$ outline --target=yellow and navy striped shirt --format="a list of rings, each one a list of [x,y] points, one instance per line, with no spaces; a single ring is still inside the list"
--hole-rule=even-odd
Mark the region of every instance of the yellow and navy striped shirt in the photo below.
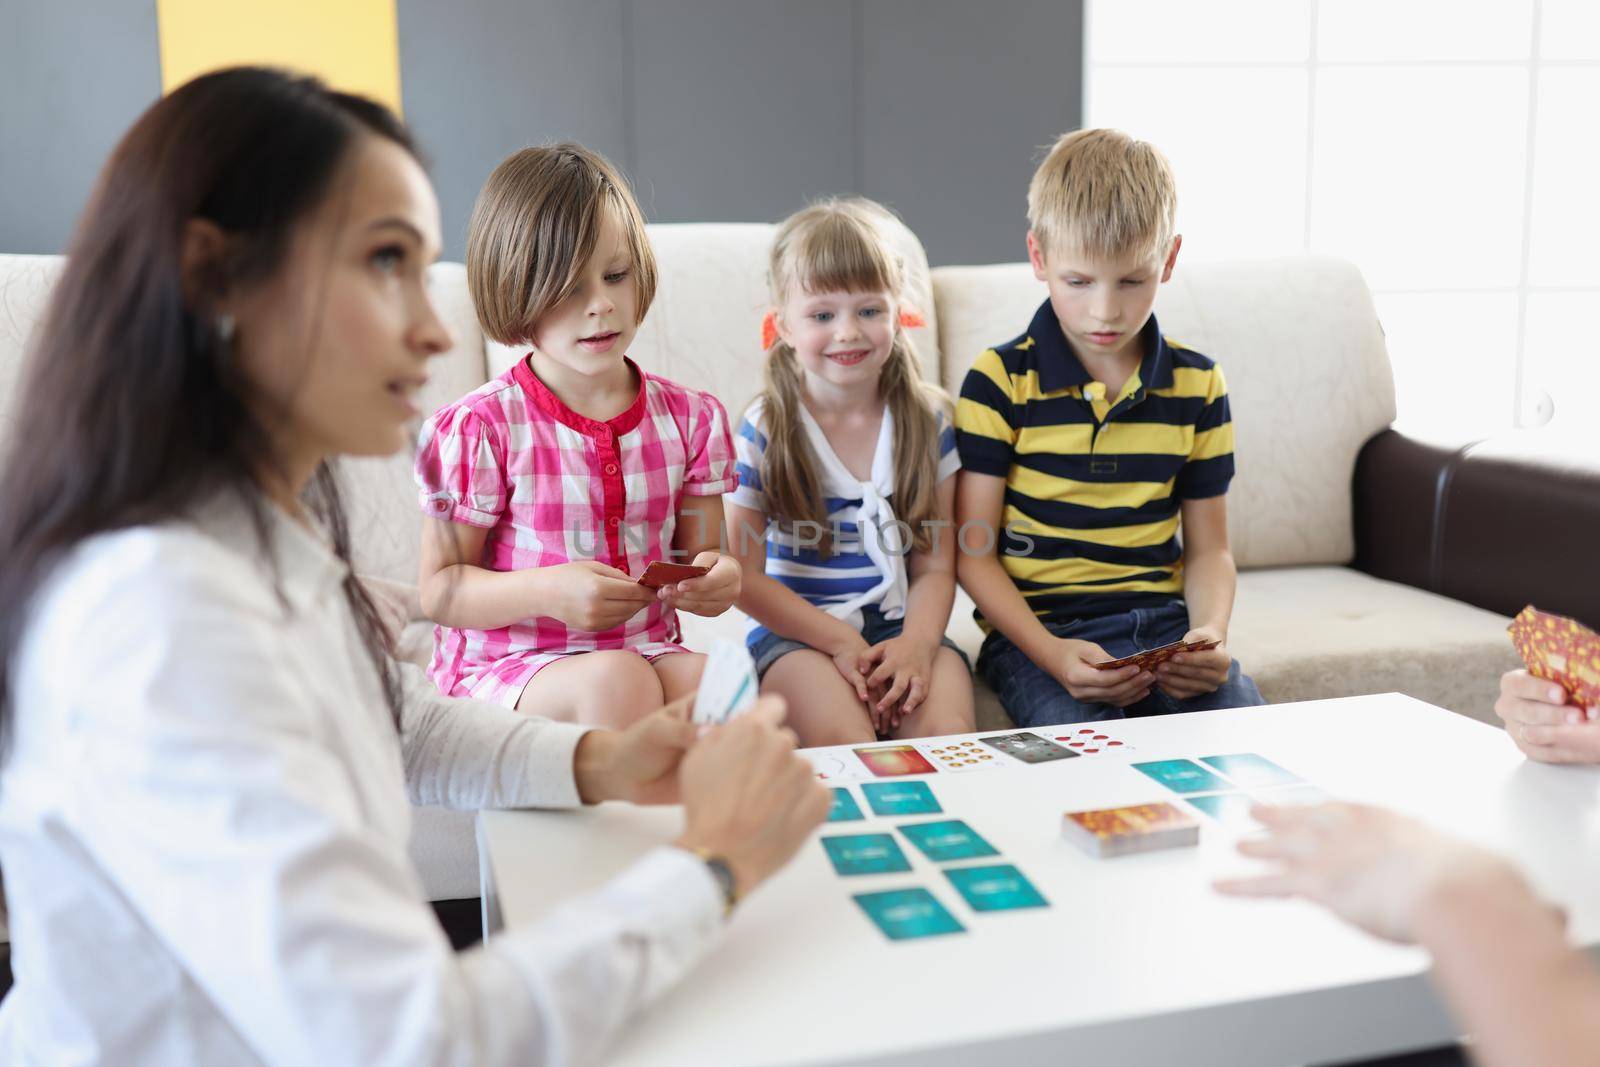
[[[1143,360],[1116,398],[1108,398],[1070,348],[1047,299],[1023,336],[980,355],[963,382],[956,414],[957,443],[964,470],[1006,479],[999,554],[1004,567],[1037,615],[1049,622],[1095,617],[1183,595],[1182,553],[1178,537],[1181,501],[1224,495],[1234,474],[1232,422],[1223,374],[1216,362],[1163,338],[1153,315],[1140,334]],[[966,532],[965,543],[976,547],[981,538]]]

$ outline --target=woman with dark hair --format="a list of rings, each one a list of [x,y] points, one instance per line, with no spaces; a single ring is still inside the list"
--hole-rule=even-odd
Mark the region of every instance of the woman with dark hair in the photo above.
[[[827,795],[793,751],[775,702],[699,737],[680,707],[661,710],[624,733],[588,730],[437,695],[418,671],[394,664],[376,609],[350,571],[347,537],[331,459],[392,453],[405,444],[428,360],[451,344],[426,295],[426,268],[438,249],[438,207],[404,128],[380,106],[277,71],[238,68],[197,79],[147,110],[112,154],[82,219],[29,364],[10,454],[0,466],[0,865],[5,873],[17,983],[0,1008],[0,1062],[31,1064],[555,1063],[589,1061],[643,1003],[678,977],[713,941],[726,907],[785,863],[827,811]],[[408,796],[419,803],[461,806],[567,806],[610,798],[685,804],[682,837],[544,923],[454,956],[407,861]]]

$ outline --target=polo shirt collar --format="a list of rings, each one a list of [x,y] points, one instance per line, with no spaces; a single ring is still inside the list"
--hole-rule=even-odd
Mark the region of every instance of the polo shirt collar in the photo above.
[[[1036,369],[1041,389],[1048,392],[1086,385],[1094,380],[1068,344],[1049,299],[1042,303],[1029,326],[1028,336],[1033,341],[1036,355]],[[1144,352],[1139,369],[1141,391],[1171,387],[1174,381],[1172,352],[1163,338],[1153,313],[1141,332],[1139,340]]]

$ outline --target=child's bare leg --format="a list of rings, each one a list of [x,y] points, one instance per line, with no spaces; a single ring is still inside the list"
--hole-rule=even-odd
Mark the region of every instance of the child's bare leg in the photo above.
[[[915,738],[973,732],[975,728],[974,696],[970,671],[957,652],[941,645],[936,654],[932,669],[928,695],[909,717],[903,719],[894,736],[898,738]]]
[[[524,713],[618,729],[625,728],[664,704],[663,688],[650,664],[634,651],[607,650],[570,655],[545,666],[527,683],[516,708]]]
[[[801,748],[873,742],[877,738],[866,709],[851,685],[844,679],[828,656],[811,649],[800,649],[782,656],[766,671],[761,688],[764,693],[778,693],[786,699],[788,709],[786,723],[797,734]]]
[[[697,690],[706,659],[705,655],[696,653],[672,653],[655,658],[651,663],[663,691],[665,703],[670,703],[682,696],[692,694]]]

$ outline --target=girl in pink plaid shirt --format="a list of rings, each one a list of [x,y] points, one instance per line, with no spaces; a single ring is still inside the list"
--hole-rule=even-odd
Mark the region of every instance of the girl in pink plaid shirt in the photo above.
[[[477,199],[466,248],[469,284],[484,335],[530,351],[506,372],[434,414],[422,429],[416,471],[424,518],[420,584],[423,608],[437,624],[430,674],[443,693],[487,699],[550,717],[619,727],[696,688],[704,658],[680,646],[676,609],[714,617],[731,607],[741,588],[739,563],[718,551],[723,523],[721,494],[736,488],[735,459],[726,413],[714,396],[647,374],[624,355],[655,293],[656,269],[641,213],[623,178],[606,160],[578,145],[520,150],[497,167]],[[652,591],[635,581],[651,561],[691,562],[709,573]]]

